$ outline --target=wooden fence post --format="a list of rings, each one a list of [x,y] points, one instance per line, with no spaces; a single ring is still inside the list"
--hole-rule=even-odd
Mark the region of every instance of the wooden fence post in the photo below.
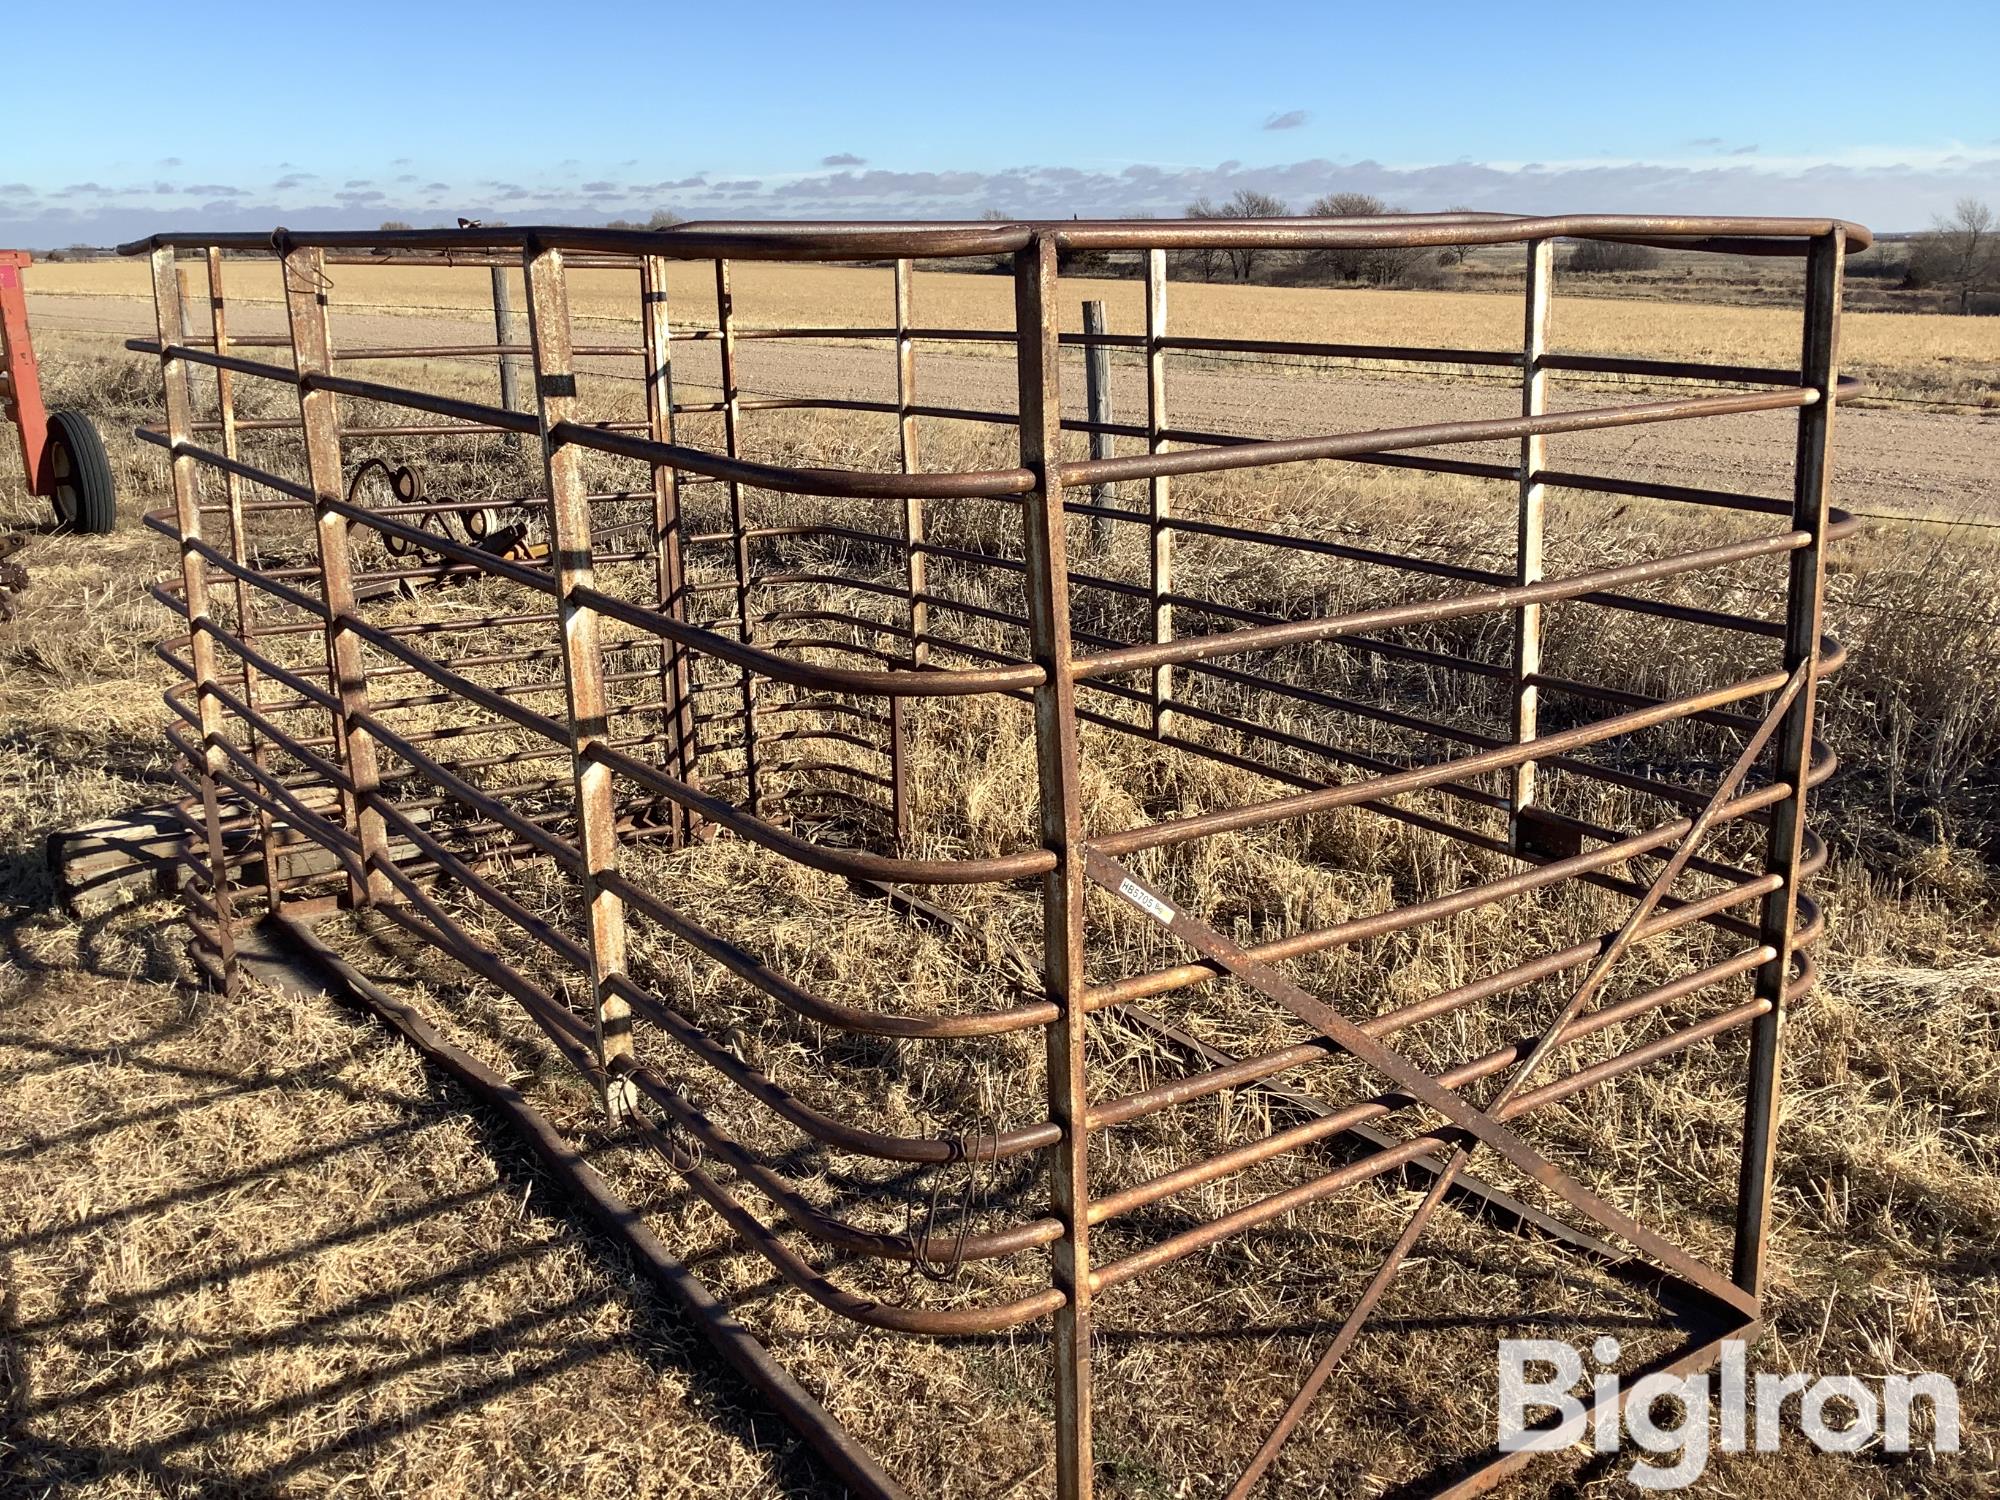
[[[1089,422],[1101,426],[1110,424],[1113,419],[1109,349],[1099,341],[1086,345],[1085,374],[1087,414]],[[1087,338],[1100,339],[1106,332],[1104,304],[1096,299],[1083,302],[1083,329]],[[1109,550],[1112,542],[1112,522],[1106,517],[1092,516],[1090,534],[1094,551],[1101,554]],[[1089,454],[1093,459],[1113,457],[1113,439],[1109,432],[1093,431],[1089,434]],[[1090,503],[1094,506],[1108,505],[1112,496],[1112,485],[1095,482],[1090,489]]]
[[[512,307],[508,267],[497,263],[489,269],[495,340],[500,346],[512,346],[518,342],[516,323]],[[500,404],[510,412],[524,411],[520,388],[520,362],[515,355],[504,354],[499,357]],[[508,433],[505,438],[509,447],[519,447],[520,434]]]

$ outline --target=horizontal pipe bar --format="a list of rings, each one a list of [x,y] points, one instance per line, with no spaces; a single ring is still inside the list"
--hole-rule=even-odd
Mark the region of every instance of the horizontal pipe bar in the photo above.
[[[954,498],[991,498],[1021,495],[1033,488],[1033,475],[1025,469],[930,474],[788,467],[760,463],[589,426],[561,422],[551,431],[551,439],[690,472],[785,493],[865,499]]]
[[[1240,631],[1123,648],[1076,659],[1071,670],[1078,679],[1307,643],[1372,630],[1435,623],[1472,615],[1507,611],[1526,604],[1559,602],[1624,584],[1643,583],[1796,550],[1811,543],[1810,533],[1796,531],[1527,584],[1446,598],[1424,599],[1336,616],[1311,618]]]
[[[1522,417],[1477,419],[1313,437],[1265,440],[1223,447],[1072,461],[1061,464],[1062,484],[1072,487],[1384,453],[1400,449],[1517,439],[1530,436],[1618,428],[1757,411],[1793,409],[1818,401],[1818,392],[1802,387],[1774,391],[1711,395],[1574,410]]]

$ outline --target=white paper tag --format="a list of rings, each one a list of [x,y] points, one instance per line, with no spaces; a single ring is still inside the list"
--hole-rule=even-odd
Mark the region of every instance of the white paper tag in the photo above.
[[[1118,893],[1163,923],[1171,923],[1175,916],[1175,910],[1169,905],[1128,877],[1122,880],[1118,888]]]

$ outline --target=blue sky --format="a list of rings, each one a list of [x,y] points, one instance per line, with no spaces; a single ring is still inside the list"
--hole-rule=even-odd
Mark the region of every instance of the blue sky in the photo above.
[[[1861,4],[1459,4],[1041,4],[1039,0],[655,5],[321,4],[32,7],[9,14],[9,45],[19,59],[77,58],[77,67],[34,66],[5,104],[13,136],[0,153],[0,245],[105,241],[158,229],[434,223],[469,217],[590,222],[670,208],[688,217],[887,217],[1176,213],[1195,197],[1259,187],[1302,209],[1321,192],[1358,187],[1410,208],[1741,211],[1836,214],[1889,230],[1919,227],[1966,193],[2000,203],[2000,3]]]

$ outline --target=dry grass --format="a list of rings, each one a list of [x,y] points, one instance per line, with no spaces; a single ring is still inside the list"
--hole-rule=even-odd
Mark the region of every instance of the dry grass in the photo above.
[[[1171,289],[1172,327],[1183,335],[1502,349],[1519,348],[1521,312],[1518,295],[1493,292],[1419,292],[1175,283]],[[1800,336],[1795,272],[1791,307],[1659,303],[1588,296],[1587,286],[1561,286],[1552,337],[1555,350],[1784,366],[1797,363]],[[2000,406],[2000,318],[1851,312],[1843,322],[1843,364],[1889,397]],[[743,326],[885,327],[894,314],[887,270],[743,262],[731,268],[738,317]],[[486,270],[336,267],[331,301],[336,308],[477,311],[491,306]],[[917,278],[913,317],[927,327],[1000,328],[1012,325],[1012,285],[1007,277],[937,272]],[[151,297],[145,261],[68,262],[35,267],[29,274],[30,291],[45,295]],[[1080,331],[1080,300],[1102,298],[1113,333],[1143,329],[1142,288],[1135,280],[1066,279],[1063,307],[1069,331]],[[571,278],[573,310],[577,316],[627,322],[636,320],[636,290],[631,273],[581,270]],[[669,296],[697,323],[714,322],[713,271],[705,262],[673,265]],[[230,266],[230,297],[278,305],[282,296],[275,262],[247,261]],[[515,307],[526,305],[516,277]]]
[[[77,1493],[771,1493],[809,1482],[752,1441],[744,1411],[669,1315],[629,1291],[613,1258],[542,1199],[530,1173],[399,1049],[325,1005],[223,1004],[183,988],[169,908],[147,905],[85,928],[48,912],[34,856],[44,829],[162,795],[146,582],[161,552],[135,533],[112,544],[54,538],[28,554],[39,586],[0,641],[9,724],[0,824],[14,868],[0,1061],[0,1201],[35,1205],[6,1226],[4,1475]],[[1792,1029],[1769,1369],[1948,1371],[1965,1391],[1969,1451],[1952,1461],[1829,1458],[1796,1443],[1776,1458],[1717,1461],[1697,1493],[1819,1497],[1992,1491],[1999,1234],[1993,741],[2000,677],[1987,629],[1931,618],[2000,573],[1973,535],[1944,534],[1931,554],[1864,541],[1837,580],[1836,624],[1856,662],[1829,690],[1828,731],[1852,769],[1826,792],[1828,983]],[[590,1104],[489,992],[383,933],[355,936],[355,951],[591,1144],[600,1165],[918,1493],[958,1497],[1045,1489],[1046,1351],[1038,1335],[939,1344],[853,1331],[772,1285],[658,1164],[598,1136]],[[1209,1494],[1283,1399],[1413,1200],[1364,1190],[1104,1301],[1099,1448],[1107,1494]],[[1446,1215],[1353,1364],[1281,1470],[1287,1495],[1372,1494],[1413,1474],[1424,1449],[1480,1443],[1494,1320],[1525,1302],[1543,1331],[1612,1326],[1639,1352],[1646,1306],[1548,1253]],[[634,857],[646,880],[834,998],[936,1011],[1003,997],[999,935],[1029,930],[1018,906],[968,907],[969,937],[915,930],[840,886],[735,843]],[[897,1130],[1034,1113],[1036,1049],[996,1041],[969,1071],[922,1047],[824,1041],[650,934],[634,956],[649,981],[783,1081]],[[1245,937],[1435,894],[1485,868],[1482,858],[1358,811],[1161,860],[1151,871]],[[1736,1050],[1725,1046],[1552,1111],[1535,1138],[1626,1204],[1708,1249],[1724,1234]],[[1015,706],[965,699],[926,707],[917,787],[940,851],[1013,847],[1026,836],[1033,770]],[[1340,468],[1181,489],[1182,501],[1402,539],[1418,531],[1445,557],[1490,533],[1494,497],[1471,482],[1374,478]],[[1621,903],[1570,894],[1299,966],[1301,981],[1367,1009],[1616,920]],[[1086,791],[1096,827],[1241,797],[1255,782],[1117,734],[1090,734]],[[1265,560],[1189,548],[1191,584],[1252,605],[1323,609],[1368,587],[1354,571]],[[1267,1105],[1236,1094],[1121,1137],[1104,1170],[1131,1178],[1270,1128]],[[810,1196],[890,1230],[902,1210],[717,1090],[700,1102],[793,1168]],[[1558,671],[1658,687],[1700,670],[1642,633],[1574,640]],[[1667,512],[1634,507],[1610,530],[1559,506],[1566,563],[1673,538]],[[1552,1002],[1546,989],[1409,1040],[1461,1056],[1512,1037]],[[1281,1034],[1268,1008],[1220,990],[1174,1012],[1217,1044],[1242,1048]],[[882,434],[804,417],[759,425],[768,447],[878,463]],[[1150,1080],[1167,1062],[1140,1033],[1106,1023],[1093,1063],[1106,1090]],[[144,388],[105,365],[50,361],[52,379],[87,404],[138,409]],[[1188,1197],[1139,1226],[1148,1238],[1288,1180],[1278,1167]],[[1099,901],[1091,922],[1105,972],[1165,956],[1152,935]],[[1402,696],[1473,724],[1495,704],[1396,674],[1328,684]],[[1525,1493],[1612,1492],[1609,1469],[1537,1467]],[[965,506],[939,525],[956,544],[1006,540],[1001,508]],[[509,884],[573,927],[574,905],[538,865],[519,867]],[[1688,939],[1635,955],[1632,984],[1712,955]],[[157,450],[117,444],[127,495],[159,493]],[[985,1214],[1038,1211],[1035,1184],[991,1173]],[[935,462],[982,460],[971,436],[939,436]],[[1008,1285],[1006,1272],[975,1269],[950,1298]],[[759,495],[758,520],[791,520],[808,505]],[[1352,1074],[1329,1063],[1301,1085],[1351,1092]],[[1578,1051],[1581,1062],[1654,1034],[1639,1028]],[[464,461],[455,483],[504,485],[500,471]],[[956,598],[1002,602],[968,576],[945,577]],[[1123,537],[1101,567],[1129,574],[1138,555]],[[1427,1373],[1454,1364],[1476,1373],[1439,1392]],[[1212,1431],[1213,1414],[1241,1406],[1244,1432]],[[903,1297],[899,1278],[839,1274]]]
[[[116,436],[143,412],[126,403],[145,376],[56,360],[45,365],[52,397],[89,405],[112,438],[125,528],[113,538],[43,537],[25,554],[35,581],[20,618],[0,627],[0,850],[0,1203],[0,1495],[38,1496],[605,1494],[643,1496],[791,1495],[811,1482],[788,1433],[717,1367],[704,1342],[542,1183],[526,1157],[375,1027],[336,1008],[256,993],[233,1005],[191,987],[176,905],[149,901],[83,924],[54,913],[40,845],[47,832],[171,796],[160,739],[159,608],[144,593],[168,559],[135,517],[165,482],[157,451]],[[0,512],[9,526],[41,526],[45,512],[8,472]]]

